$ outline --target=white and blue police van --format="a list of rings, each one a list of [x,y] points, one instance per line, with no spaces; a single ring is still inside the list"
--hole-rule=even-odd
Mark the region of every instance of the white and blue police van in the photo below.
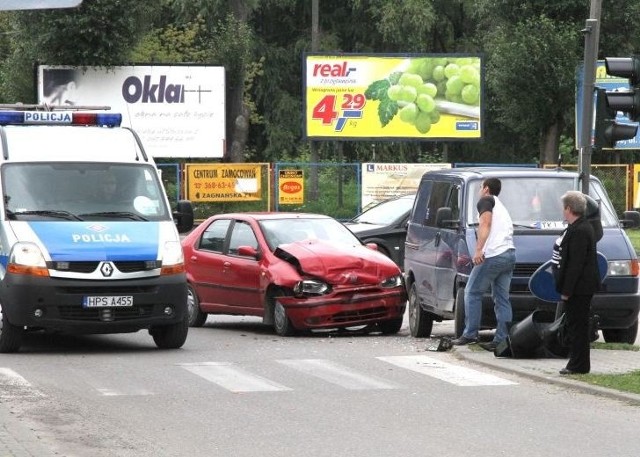
[[[80,334],[100,334],[134,332],[147,328],[159,348],[179,348],[184,344],[188,332],[186,279],[179,233],[189,231],[193,225],[193,210],[189,201],[178,201],[176,211],[172,212],[155,163],[146,153],[138,136],[133,130],[121,126],[122,115],[101,110],[53,110],[49,107],[36,105],[24,107],[17,105],[0,108],[0,189],[2,194],[0,220],[0,353],[19,351],[25,331],[40,331]]]

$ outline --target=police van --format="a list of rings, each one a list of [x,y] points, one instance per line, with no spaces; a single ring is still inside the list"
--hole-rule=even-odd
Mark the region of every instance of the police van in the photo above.
[[[159,348],[180,348],[184,343],[188,333],[186,280],[179,232],[189,231],[193,225],[193,211],[190,202],[179,200],[175,214],[171,210],[156,165],[133,130],[121,126],[122,115],[104,110],[56,110],[40,105],[4,105],[0,111],[0,190],[2,195],[0,217],[0,353],[19,351],[25,331],[41,331],[82,334],[126,333],[147,329]]]

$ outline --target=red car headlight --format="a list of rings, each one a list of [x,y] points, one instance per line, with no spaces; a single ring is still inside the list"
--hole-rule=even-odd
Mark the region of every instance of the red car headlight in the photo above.
[[[296,283],[293,289],[296,296],[315,295],[323,295],[329,293],[331,290],[330,286],[326,283],[322,281],[310,279],[305,279],[307,280],[302,280]]]
[[[385,288],[393,288],[398,287],[403,285],[403,277],[400,273],[399,275],[395,275],[384,280],[380,282],[380,287]]]

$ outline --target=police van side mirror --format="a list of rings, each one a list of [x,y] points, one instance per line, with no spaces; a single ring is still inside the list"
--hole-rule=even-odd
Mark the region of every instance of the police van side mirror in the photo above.
[[[437,210],[436,217],[436,227],[441,228],[455,229],[459,228],[459,221],[454,219],[451,207],[442,207]]]
[[[189,231],[193,228],[194,222],[193,206],[191,202],[187,200],[181,200],[177,202],[176,210],[172,213],[179,233],[185,233]]]
[[[620,221],[623,228],[640,228],[640,212],[636,211],[626,211],[623,213],[623,217]]]

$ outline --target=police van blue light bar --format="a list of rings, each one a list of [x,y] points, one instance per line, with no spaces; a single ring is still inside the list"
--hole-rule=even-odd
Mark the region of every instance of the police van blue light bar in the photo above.
[[[64,111],[0,111],[0,125],[79,125],[88,126],[119,127],[122,121],[122,115],[118,113],[95,113]]]

